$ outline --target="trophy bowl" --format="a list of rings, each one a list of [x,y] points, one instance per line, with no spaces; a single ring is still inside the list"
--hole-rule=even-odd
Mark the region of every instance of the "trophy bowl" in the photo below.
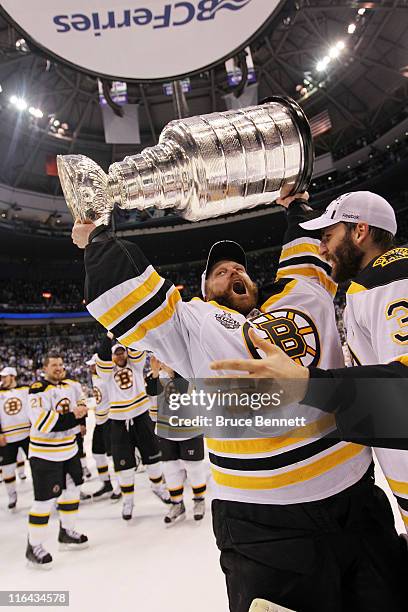
[[[98,225],[107,224],[113,209],[113,202],[108,187],[108,176],[96,162],[83,155],[66,155],[57,157],[57,164],[60,181],[67,205],[75,221],[85,222],[90,221]]]

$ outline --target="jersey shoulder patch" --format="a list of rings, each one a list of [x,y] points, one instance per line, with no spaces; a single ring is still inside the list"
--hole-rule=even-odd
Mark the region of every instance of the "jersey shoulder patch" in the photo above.
[[[32,383],[29,389],[29,393],[32,394],[42,392],[47,388],[48,384],[46,381],[37,381],[33,383]]]
[[[355,284],[359,285],[367,289],[372,289],[376,287],[383,286],[395,281],[408,279],[408,248],[404,247],[397,247],[382,254],[369,264],[355,279]]]

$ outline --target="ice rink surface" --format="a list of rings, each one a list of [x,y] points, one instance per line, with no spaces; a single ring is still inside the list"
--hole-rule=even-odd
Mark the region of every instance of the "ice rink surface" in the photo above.
[[[147,473],[137,473],[135,479],[135,508],[132,521],[126,522],[121,519],[121,502],[113,504],[108,500],[82,503],[76,529],[89,536],[90,548],[79,551],[60,552],[57,545],[58,517],[56,511],[51,517],[45,546],[55,559],[51,571],[43,571],[27,568],[24,557],[27,534],[27,518],[32,499],[31,482],[27,465],[28,480],[17,483],[18,500],[17,511],[12,514],[7,509],[7,497],[4,484],[0,484],[0,590],[68,590],[70,594],[70,608],[53,607],[17,608],[24,610],[70,610],[74,612],[202,612],[227,612],[228,608],[223,576],[218,561],[218,553],[211,528],[210,493],[207,498],[207,512],[204,520],[197,524],[192,517],[191,489],[187,486],[185,496],[188,516],[186,520],[169,528],[164,527],[163,518],[168,508],[151,492]],[[99,488],[99,482],[89,448],[91,429],[88,424],[86,443],[89,465],[93,477],[83,485],[84,492],[92,492]],[[376,482],[387,491],[393,506],[398,532],[404,532],[404,526],[386,482],[380,470],[376,467]],[[1,610],[17,610],[10,606]]]

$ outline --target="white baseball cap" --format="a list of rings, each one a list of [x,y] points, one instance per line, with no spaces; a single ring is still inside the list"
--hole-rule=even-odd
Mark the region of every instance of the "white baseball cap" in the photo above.
[[[382,197],[369,191],[357,191],[344,194],[332,201],[321,216],[309,221],[300,224],[301,227],[307,230],[319,230],[336,224],[340,222],[351,223],[363,222],[373,227],[389,231],[394,237],[397,231],[397,223],[394,210],[390,204]]]
[[[236,242],[228,240],[222,240],[224,241],[219,241],[213,244],[209,252],[206,264],[206,268],[202,274],[201,281],[201,291],[204,298],[205,298],[205,282],[212,267],[218,262],[224,260],[234,261],[242,265],[246,268],[247,266],[247,262],[245,253],[242,247]]]
[[[84,363],[89,366],[96,365],[97,357],[97,353],[94,353],[91,358]]]
[[[17,376],[17,372],[15,368],[13,367],[4,367],[0,372],[0,376],[9,376],[7,375],[13,376]]]
[[[125,346],[124,346],[119,343],[116,343],[118,344],[113,345],[111,350],[113,355],[118,349],[121,349],[126,351],[127,350]]]

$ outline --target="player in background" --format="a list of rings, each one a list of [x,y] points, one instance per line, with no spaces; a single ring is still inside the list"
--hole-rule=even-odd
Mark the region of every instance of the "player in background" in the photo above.
[[[148,396],[156,396],[158,401],[156,432],[160,441],[160,448],[162,453],[163,471],[172,505],[164,520],[167,527],[183,520],[186,516],[186,511],[183,499],[185,481],[188,477],[193,493],[193,514],[194,520],[199,521],[203,519],[205,511],[206,474],[204,462],[204,443],[202,431],[192,429],[190,437],[185,437],[186,431],[180,434],[170,425],[164,409],[170,394],[184,393],[188,392],[189,383],[152,355],[150,359],[151,372],[146,376],[146,388]]]
[[[122,518],[129,521],[132,517],[134,502],[134,483],[136,463],[135,458],[135,448],[139,449],[150,480],[153,492],[165,503],[169,503],[169,495],[163,481],[160,449],[157,437],[154,432],[154,426],[149,414],[150,401],[146,393],[143,371],[146,359],[145,352],[128,350],[123,346],[117,343],[112,346],[111,339],[104,334],[98,352],[96,365],[97,373],[105,382],[108,393],[110,405],[109,417],[111,421],[111,447],[114,466],[120,485],[123,498]]]
[[[96,368],[97,354],[95,353],[86,363],[90,368],[93,392],[95,400],[95,426],[93,431],[92,444],[92,452],[96,465],[99,478],[101,482],[101,486],[96,492],[92,494],[92,499],[97,500],[108,496],[114,502],[119,501],[122,496],[119,483],[115,475],[112,472],[113,487],[109,473],[109,466],[108,457],[111,458],[111,432],[109,416],[110,403],[105,380],[97,374]]]
[[[28,457],[30,423],[28,412],[28,386],[17,386],[17,370],[13,367],[4,367],[0,373],[1,380],[0,397],[0,459],[2,467],[4,480],[9,500],[8,509],[14,510],[17,504],[16,475],[18,455],[21,449]]]
[[[32,384],[29,391],[29,415],[31,423],[29,455],[34,491],[34,500],[29,513],[28,539],[26,555],[29,564],[35,567],[47,569],[52,565],[52,558],[43,545],[46,538],[48,522],[56,497],[60,521],[58,541],[62,549],[78,549],[88,546],[88,537],[75,531],[75,525],[79,504],[79,488],[83,481],[82,469],[77,441],[77,423],[87,415],[87,408],[76,386],[64,380],[64,365],[61,356],[54,351],[45,356],[43,364],[44,378]]]

